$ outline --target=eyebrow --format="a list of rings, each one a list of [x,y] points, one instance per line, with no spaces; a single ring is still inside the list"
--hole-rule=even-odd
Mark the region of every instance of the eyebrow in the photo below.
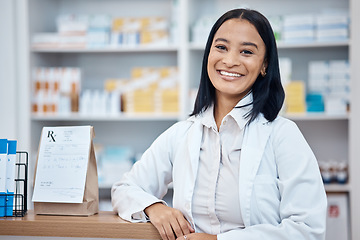
[[[254,46],[257,50],[258,48],[258,47],[255,43],[251,42],[242,42],[241,45],[248,46]],[[228,43],[230,42],[226,39],[222,38],[218,38],[213,42],[217,42],[222,41]]]

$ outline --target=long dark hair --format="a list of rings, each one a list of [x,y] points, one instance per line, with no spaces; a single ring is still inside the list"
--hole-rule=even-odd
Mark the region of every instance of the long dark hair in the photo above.
[[[256,28],[264,43],[266,48],[265,59],[267,63],[266,76],[259,75],[252,87],[253,101],[253,105],[252,110],[248,113],[251,123],[261,112],[268,121],[273,121],[277,116],[282,106],[285,96],[285,94],[281,83],[278,58],[276,42],[271,26],[267,19],[260,13],[254,10],[244,9],[235,9],[227,12],[218,19],[212,28],[209,35],[205,49],[202,65],[200,84],[197,95],[193,112],[189,115],[197,115],[201,113],[214,103],[215,97],[215,89],[209,78],[207,70],[208,58],[213,40],[215,34],[222,24],[226,21],[234,18],[247,20],[249,22]]]

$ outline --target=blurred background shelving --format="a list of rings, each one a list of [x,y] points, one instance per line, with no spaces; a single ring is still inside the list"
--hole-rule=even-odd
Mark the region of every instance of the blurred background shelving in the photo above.
[[[360,153],[356,143],[360,141],[360,129],[356,124],[360,119],[359,95],[360,89],[358,82],[359,74],[356,69],[360,64],[360,48],[355,43],[360,41],[360,20],[356,11],[360,9],[360,3],[355,0],[322,0],[286,1],[246,0],[242,1],[226,0],[93,0],[15,0],[11,8],[16,19],[16,43],[18,47],[14,54],[18,60],[14,68],[18,88],[17,93],[21,98],[17,104],[18,117],[17,132],[21,134],[19,145],[30,152],[30,179],[33,179],[34,164],[42,126],[73,125],[93,125],[95,130],[98,159],[100,161],[107,157],[110,165],[106,166],[99,162],[99,172],[105,176],[113,164],[114,155],[123,154],[132,159],[124,160],[124,166],[138,158],[159,134],[176,122],[187,118],[192,106],[195,90],[198,86],[206,36],[212,23],[224,12],[232,8],[245,6],[259,10],[272,21],[273,27],[277,32],[277,20],[292,16],[304,16],[326,14],[348,14],[351,23],[347,26],[347,37],[325,41],[318,41],[315,32],[312,40],[291,40],[279,37],[277,42],[279,57],[290,62],[290,76],[285,76],[290,81],[301,81],[305,89],[304,96],[308,93],[311,85],[310,69],[311,62],[319,62],[342,61],[350,63],[349,72],[351,77],[347,111],[337,112],[327,112],[326,108],[318,112],[289,112],[285,110],[281,114],[297,123],[320,162],[345,162],[348,179],[342,185],[333,180],[326,184],[326,190],[330,196],[336,193],[346,197],[348,204],[347,215],[349,219],[348,232],[352,239],[360,239],[360,230],[354,226],[360,225],[360,192],[356,184],[360,179],[356,173],[360,166],[357,160]],[[159,69],[176,67],[177,108],[174,112],[154,111],[125,111],[123,106],[122,110],[114,113],[84,113],[79,109],[75,111],[49,113],[33,112],[34,94],[34,69],[69,68],[81,70],[81,77],[78,92],[79,100],[87,89],[92,94],[97,91],[106,92],[106,81],[112,79],[117,81],[133,79],[134,68],[143,68],[144,74],[150,68]],[[83,41],[81,46],[39,44],[34,39],[49,34],[53,41],[59,32],[59,16],[73,17],[86,16],[90,19],[98,17],[104,32],[104,19],[122,18],[127,19],[161,18],[166,30],[164,39],[148,43],[113,44],[111,38],[115,27],[109,24],[107,32],[109,37],[107,44],[90,45]],[[100,192],[103,199],[109,200],[110,183],[114,179],[110,179],[100,184]],[[101,40],[105,35],[95,35]],[[105,203],[104,208],[110,207]]]

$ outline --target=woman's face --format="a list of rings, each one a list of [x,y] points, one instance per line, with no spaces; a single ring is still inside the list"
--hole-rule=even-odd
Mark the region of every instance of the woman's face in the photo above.
[[[210,50],[208,58],[207,70],[210,79],[216,90],[216,94],[217,98],[222,97],[232,98],[236,101],[240,101],[250,90],[260,73],[264,75],[266,68],[265,54],[266,50],[265,44],[254,26],[246,20],[240,19],[230,19],[223,23],[215,34]]]

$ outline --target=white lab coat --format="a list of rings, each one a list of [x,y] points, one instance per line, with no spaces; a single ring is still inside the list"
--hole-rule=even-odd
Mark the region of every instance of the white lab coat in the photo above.
[[[257,119],[246,126],[241,151],[239,182],[239,195],[241,212],[245,228],[218,234],[218,239],[271,240],[293,239],[298,240],[306,239],[317,240],[324,239],[325,235],[327,200],[316,158],[295,123],[282,117],[277,117],[273,122],[269,122],[260,114]],[[173,200],[173,207],[179,209],[194,227],[191,208],[193,191],[197,173],[203,126],[200,122],[201,115],[175,124],[157,138],[130,172],[126,174],[120,182],[114,184],[112,191],[112,201],[114,210],[118,212],[120,217],[130,221],[147,221],[142,209],[158,201],[166,194],[168,183],[173,182],[174,191]]]

